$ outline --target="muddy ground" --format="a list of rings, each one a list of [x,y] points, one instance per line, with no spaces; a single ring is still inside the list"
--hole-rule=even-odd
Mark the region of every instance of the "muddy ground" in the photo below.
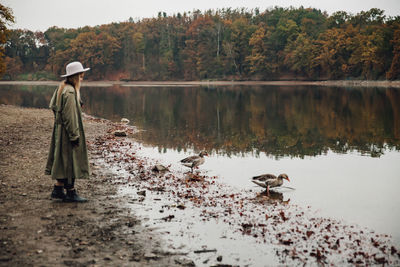
[[[52,111],[45,109],[31,109],[0,105],[0,112],[0,245],[0,266],[158,266],[191,266],[191,261],[182,256],[163,251],[161,242],[155,234],[143,228],[139,220],[120,204],[125,200],[120,196],[116,196],[116,186],[100,171],[95,171],[89,180],[78,180],[76,187],[79,194],[89,199],[88,203],[81,204],[60,202],[49,199],[53,183],[44,173],[53,121]],[[102,121],[84,120],[88,142],[92,141],[96,138],[105,134],[110,127],[109,123]],[[89,153],[94,152],[92,147]]]
[[[53,121],[53,116],[50,110],[23,108],[0,105],[0,120],[0,266],[194,266],[226,266],[245,265],[243,259],[234,259],[220,253],[222,249],[212,245],[199,250],[174,248],[165,244],[165,239],[174,234],[155,230],[161,227],[163,222],[177,224],[181,229],[179,233],[183,236],[196,234],[189,219],[183,219],[183,214],[196,214],[195,220],[228,228],[231,242],[240,243],[240,235],[255,239],[251,246],[246,248],[250,253],[255,247],[274,255],[270,262],[249,261],[251,266],[297,265],[309,264],[314,265],[400,265],[400,254],[390,237],[327,218],[316,217],[305,209],[285,202],[279,196],[237,191],[219,182],[217,177],[209,177],[200,172],[190,173],[170,170],[164,173],[155,173],[152,169],[156,161],[136,154],[140,148],[129,135],[134,131],[132,127],[86,116],[84,121],[87,137],[90,161],[93,172],[89,180],[79,180],[76,187],[82,196],[89,198],[90,202],[82,204],[58,202],[50,199],[53,182],[44,173]],[[127,203],[149,210],[153,208],[162,220],[153,221],[154,227],[148,227],[149,223],[137,216]],[[126,131],[129,137],[115,137],[114,130]],[[121,194],[118,190],[130,187],[134,195]],[[208,258],[196,257],[201,252],[214,253]],[[157,204],[164,201],[170,202],[157,208]]]

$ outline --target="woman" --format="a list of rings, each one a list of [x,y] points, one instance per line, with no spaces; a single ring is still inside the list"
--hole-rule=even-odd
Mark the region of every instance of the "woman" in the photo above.
[[[50,108],[54,111],[55,119],[51,143],[45,173],[56,180],[51,196],[53,198],[61,199],[66,202],[86,202],[87,199],[80,197],[76,192],[74,185],[75,179],[85,178],[89,178],[89,168],[86,143],[82,120],[80,92],[80,88],[85,72],[91,68],[84,68],[80,62],[71,62],[66,67],[66,74],[61,76],[66,78],[55,91],[50,102]],[[64,192],[65,188],[66,194]]]

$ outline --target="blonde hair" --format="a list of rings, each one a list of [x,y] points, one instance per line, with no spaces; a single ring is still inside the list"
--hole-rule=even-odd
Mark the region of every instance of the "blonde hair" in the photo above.
[[[73,86],[78,96],[78,101],[80,101],[80,94],[78,90],[80,89],[80,80],[79,78],[81,73],[79,73],[69,76],[59,84],[58,94],[58,98],[59,98],[66,85],[68,84]]]

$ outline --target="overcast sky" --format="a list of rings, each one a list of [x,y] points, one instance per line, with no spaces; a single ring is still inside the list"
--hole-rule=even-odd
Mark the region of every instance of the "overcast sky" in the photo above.
[[[67,28],[75,28],[82,27],[87,25],[91,26],[126,21],[131,17],[136,20],[142,18],[156,17],[159,11],[163,11],[170,15],[180,12],[191,11],[195,9],[205,10],[230,7],[235,8],[239,7],[254,8],[258,7],[261,11],[274,6],[287,7],[292,6],[297,7],[301,6],[308,7],[312,7],[326,11],[330,14],[336,11],[343,10],[353,14],[373,8],[378,8],[384,10],[386,15],[395,16],[400,15],[400,0],[195,0],[87,0],[1,0],[2,4],[12,9],[17,22],[9,28],[15,28],[44,31],[50,27],[55,26]]]

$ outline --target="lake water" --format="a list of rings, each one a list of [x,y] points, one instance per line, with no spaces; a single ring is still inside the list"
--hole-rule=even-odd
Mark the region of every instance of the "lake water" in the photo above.
[[[379,233],[386,233],[393,236],[396,244],[400,244],[400,195],[398,191],[400,187],[400,89],[386,88],[357,88],[298,86],[225,86],[213,87],[181,86],[159,87],[118,85],[110,87],[84,87],[81,92],[86,113],[116,121],[124,117],[129,119],[131,123],[143,130],[136,136],[145,146],[142,153],[166,163],[177,162],[185,156],[207,150],[210,155],[201,169],[212,175],[217,175],[222,182],[241,189],[261,190],[249,182],[252,176],[264,173],[287,173],[292,181],[286,185],[296,189],[282,191],[284,199],[304,207],[310,206],[316,213],[373,229]],[[0,85],[0,103],[43,108],[47,107],[55,86]]]

